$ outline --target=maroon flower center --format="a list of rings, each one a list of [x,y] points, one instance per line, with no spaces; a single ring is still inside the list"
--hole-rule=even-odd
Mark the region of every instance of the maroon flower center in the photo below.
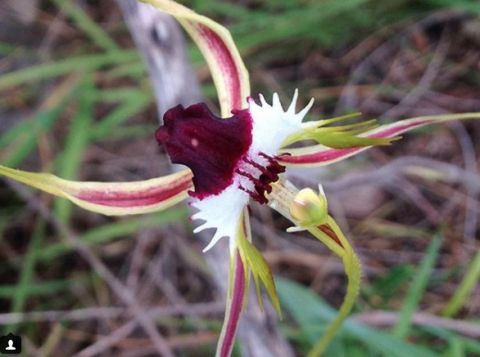
[[[156,138],[159,143],[163,144],[173,163],[184,164],[193,171],[193,183],[196,191],[190,194],[200,199],[210,195],[218,194],[232,183],[235,170],[238,162],[247,152],[251,144],[252,120],[247,109],[236,111],[230,119],[222,119],[215,116],[203,102],[185,108],[180,105],[168,110],[164,116],[164,125],[156,131]]]
[[[251,157],[252,131],[253,121],[248,109],[232,111],[233,116],[227,119],[222,119],[215,116],[204,103],[198,103],[185,108],[180,105],[168,110],[164,116],[164,125],[157,130],[155,135],[158,142],[164,146],[173,163],[182,164],[190,168],[193,173],[194,192],[188,192],[191,196],[201,199],[209,196],[218,194],[233,183],[235,174],[242,176],[238,188],[250,194],[252,198],[261,203],[266,203],[265,193],[271,192],[271,183],[277,181],[279,173],[284,172],[284,167],[279,164],[275,158],[263,153],[256,153],[255,157]]]

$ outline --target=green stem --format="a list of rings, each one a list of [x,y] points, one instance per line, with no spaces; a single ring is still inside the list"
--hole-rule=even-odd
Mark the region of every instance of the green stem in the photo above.
[[[343,248],[341,255],[345,273],[347,275],[348,283],[346,294],[337,316],[330,324],[327,328],[325,334],[320,338],[307,355],[307,357],[314,357],[322,355],[340,328],[343,322],[349,314],[353,307],[359,292],[362,271],[360,262],[352,247],[343,234],[333,218],[329,217],[328,226],[333,229]],[[316,238],[324,243],[327,240],[333,240],[329,236],[316,227],[308,230]]]

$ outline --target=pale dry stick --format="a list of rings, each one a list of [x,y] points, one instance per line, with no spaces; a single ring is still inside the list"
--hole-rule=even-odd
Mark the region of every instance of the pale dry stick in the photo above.
[[[154,263],[162,260],[162,249],[159,247],[156,252],[153,259],[149,259],[149,261],[145,262],[146,273],[137,294],[138,298],[142,300],[148,300],[150,296],[154,293],[155,288],[159,288],[161,292],[165,295],[170,304],[175,305],[177,301],[176,297],[172,297],[169,293],[171,291],[166,291],[165,287],[164,282],[159,276],[161,272],[161,266],[156,267]]]
[[[464,202],[469,201],[474,201],[477,205],[472,206],[474,210],[478,214],[480,214],[480,207],[478,206],[478,201],[468,196],[463,192],[459,192],[459,189],[454,188],[447,184],[441,184],[440,188],[443,190],[439,191],[434,191],[438,194],[441,195],[445,198],[447,198],[451,201],[457,206]],[[454,210],[451,208],[449,208],[448,213],[450,213]],[[446,216],[447,213],[443,212],[442,213],[443,216]]]
[[[451,189],[450,194],[446,195],[441,190],[446,185],[437,182],[432,185],[425,184],[421,185],[427,190],[435,195],[444,198],[444,202],[439,209],[440,219],[442,221],[444,221],[458,212],[458,208],[460,207],[468,201],[473,200],[467,196],[463,193],[459,190],[452,187],[448,186],[447,187]],[[478,207],[471,207],[475,210],[473,211],[478,213]]]
[[[26,349],[26,353],[28,356],[37,357],[43,357],[43,356],[39,348],[35,345],[33,343],[27,336],[27,338],[23,337],[22,340],[22,348],[24,352]]]
[[[177,104],[188,105],[201,101],[201,92],[193,70],[188,60],[184,37],[176,21],[171,17],[147,4],[142,3],[136,0],[117,0],[136,45],[146,64],[149,72],[149,76],[154,89],[159,117],[161,118],[166,111]]]
[[[356,250],[358,250],[366,260],[373,259],[377,262],[379,261],[387,263],[389,267],[392,263],[397,265],[410,263],[413,264],[418,265],[421,260],[424,256],[424,254],[415,251],[390,249],[382,248],[384,249],[372,248],[360,248]],[[384,276],[388,271],[388,267],[380,268],[375,268],[377,267],[369,269],[380,276]],[[440,275],[446,271],[439,268],[435,270],[434,274],[438,274]],[[367,274],[369,273],[367,269]]]
[[[44,322],[67,321],[82,321],[102,319],[106,317],[111,318],[120,318],[131,313],[127,308],[117,307],[91,307],[72,310],[55,310],[15,313],[6,313],[0,314],[0,325],[7,325],[28,322]],[[203,315],[215,315],[223,313],[224,303],[220,301],[216,302],[184,305],[150,308],[145,311],[150,317],[159,318],[181,315],[188,315],[192,314]]]
[[[442,83],[457,82],[459,77],[462,79],[469,76],[473,73],[475,73],[478,65],[478,50],[476,49],[467,51],[462,54],[461,62],[450,62],[448,66],[443,70],[439,76],[439,82]]]
[[[64,336],[65,328],[61,322],[54,322],[53,327],[49,332],[41,347],[42,356],[51,356],[56,347],[60,344],[63,336]]]
[[[0,13],[3,18],[11,18],[18,22],[20,22],[24,25],[31,25],[35,21],[36,15],[36,8],[38,5],[38,0],[5,0],[0,3]]]
[[[168,299],[173,306],[186,304],[186,300],[179,294],[174,285],[171,281],[167,279],[166,274],[163,274],[163,266],[164,257],[158,254],[158,257],[148,262],[147,268],[149,277],[153,283],[152,285],[158,287]]]
[[[110,287],[121,300],[131,309],[133,314],[149,336],[160,354],[166,357],[174,357],[173,353],[163,338],[157,330],[151,318],[137,302],[133,293],[124,286],[111,272],[90,250],[81,240],[79,240],[73,232],[54,217],[42,203],[30,193],[20,184],[7,180],[11,188],[47,221],[53,225],[56,229],[77,251],[89,264],[92,268]]]
[[[387,46],[388,42],[375,49],[365,60],[363,60],[354,70],[350,75],[348,82],[344,86],[340,96],[339,97],[334,112],[335,117],[346,110],[359,110],[360,106],[359,99],[356,93],[356,89],[358,88],[357,81],[363,77],[363,73],[368,67],[370,61],[375,62],[380,61],[387,57],[390,54],[391,48]],[[368,101],[370,99],[378,95],[373,90],[369,95],[363,96],[364,101]],[[383,87],[386,83],[386,78],[384,78],[382,82],[378,83],[378,87]]]
[[[358,97],[356,93],[358,86],[357,82],[363,78],[365,73],[372,64],[383,61],[389,55],[392,50],[390,42],[398,37],[398,35],[391,37],[381,45],[380,45],[375,49],[364,59],[354,69],[350,74],[348,82],[345,84],[337,102],[334,112],[337,115],[346,109],[351,110],[355,108],[360,108]],[[367,102],[378,95],[373,90],[370,94],[361,97]],[[387,78],[385,77],[381,82],[377,84],[380,88],[387,82]]]
[[[433,224],[436,225],[439,223],[439,219],[440,215],[437,209],[426,199],[417,186],[413,184],[404,177],[398,177],[393,180],[392,184],[387,189],[402,199],[409,201],[423,212],[424,216]]]
[[[480,175],[469,170],[463,169],[455,165],[446,163],[431,159],[414,156],[407,156],[395,160],[384,166],[375,170],[365,173],[354,175],[344,179],[337,180],[334,182],[324,182],[325,191],[338,191],[365,184],[378,184],[384,187],[391,187],[393,179],[399,175],[407,174],[414,168],[423,170],[427,168],[439,172],[444,175],[443,180],[450,182],[458,182],[463,184],[469,193],[476,193],[476,195],[470,197],[467,201],[469,205],[470,212],[476,216],[479,209],[477,200],[475,199],[480,191]],[[470,246],[474,245],[472,239],[465,242]],[[474,221],[476,227],[478,222],[476,218]],[[475,230],[474,227],[469,229]]]
[[[400,117],[408,113],[421,98],[432,86],[439,73],[449,47],[449,37],[443,33],[442,36],[436,48],[432,58],[422,76],[416,85],[408,92],[406,96],[401,99],[400,102],[381,115],[380,118],[385,118]]]
[[[39,46],[38,53],[43,60],[50,60],[50,54],[55,42],[59,37],[59,36],[64,34],[63,30],[65,26],[65,18],[66,18],[64,10],[61,8],[48,27],[47,31],[42,40]]]
[[[80,306],[103,306],[110,303],[109,298],[111,299],[108,285],[104,284],[98,284],[95,287],[96,292],[92,293],[91,286],[87,286],[87,284],[73,284],[70,293],[74,296],[76,300],[75,302]],[[96,319],[100,322],[94,326],[95,330],[100,332],[104,329],[107,329],[111,322],[111,320],[108,316],[104,315],[102,310],[98,310],[99,315]],[[66,335],[71,331],[67,330]]]
[[[322,101],[326,99],[333,98],[337,97],[344,91],[345,87],[344,85],[334,85],[336,86],[314,88],[309,91],[309,96],[313,97],[316,100]],[[351,85],[351,90],[355,90],[358,95],[362,97],[369,95],[377,89],[378,89],[380,85],[373,85]],[[392,88],[389,88],[389,92],[393,90]]]
[[[166,277],[170,274],[164,274],[163,262],[167,259],[166,255],[168,251],[171,251],[172,247],[168,247],[170,243],[166,241],[167,249],[159,252],[154,259],[152,259],[147,263],[147,275],[148,279],[145,284],[147,290],[143,290],[143,294],[145,295],[147,291],[151,291],[154,286],[158,287],[172,306],[186,305],[187,301],[183,297],[177,290],[174,284]],[[191,318],[196,320],[196,322],[200,324],[199,327],[203,327],[199,319],[199,314],[190,314]]]
[[[413,324],[423,326],[427,326],[438,327],[448,329],[465,336],[476,339],[480,339],[480,325],[476,323],[440,317],[426,313],[418,312],[413,314],[412,319]],[[396,324],[399,318],[399,313],[384,311],[375,311],[351,316],[352,319],[366,324],[371,326],[384,328],[386,327],[390,327]]]
[[[98,356],[105,352],[109,348],[116,344],[116,343],[130,335],[133,332],[137,325],[136,321],[132,320],[123,325],[115,330],[107,336],[101,338],[97,341],[82,350],[75,355],[77,357],[87,357]]]
[[[466,170],[474,174],[478,174],[478,168],[476,162],[476,156],[474,144],[471,139],[462,122],[452,122],[447,124],[452,128],[459,141]],[[475,243],[475,235],[478,222],[478,216],[476,212],[478,205],[477,199],[480,192],[468,186],[466,188],[468,197],[474,198],[474,200],[467,200],[465,203],[466,207],[465,208],[466,212],[463,227],[464,237],[467,243],[471,245]],[[445,112],[444,108],[435,105],[434,108],[436,112]]]
[[[191,349],[199,346],[208,344],[211,345],[215,343],[218,338],[217,334],[209,332],[204,331],[200,332],[193,333],[176,336],[172,336],[168,338],[168,342],[171,347],[177,349],[183,349],[187,348]],[[121,357],[143,357],[141,356],[149,357],[156,352],[150,347],[142,347],[134,345],[128,350],[124,350],[121,355]],[[141,340],[135,340],[139,343],[141,343]],[[125,341],[125,344],[130,341]]]
[[[345,55],[340,58],[340,62],[344,65],[351,67],[353,64],[361,59],[365,60],[369,54],[371,54],[383,43],[390,39],[399,33],[410,21],[406,20],[399,23],[395,23],[391,25],[382,26],[381,28],[367,36],[358,43],[353,46]],[[337,96],[341,93],[339,93],[335,96]]]
[[[133,293],[124,286],[97,257],[92,254],[85,244],[77,239],[70,239],[71,242],[77,250],[89,263],[97,274],[98,274],[107,282],[110,287],[120,298],[125,303],[131,308],[133,313],[140,324],[151,339],[157,350],[163,357],[173,357],[174,355],[164,339],[160,334],[150,316],[146,314],[144,309],[139,305]]]
[[[329,252],[324,255],[320,255],[316,253],[306,252],[303,250],[298,250],[294,251],[288,250],[290,251],[269,251],[265,252],[264,257],[271,267],[280,264],[284,264],[299,267],[308,268],[315,272],[322,269],[325,271],[325,275],[330,274],[330,275],[337,274],[344,275],[344,266],[339,262],[332,259],[332,254]],[[367,276],[378,276],[385,273],[385,269],[375,267],[364,264],[361,271]]]
[[[129,269],[125,284],[127,287],[135,291],[137,290],[138,282],[142,265],[144,261],[145,251],[152,238],[152,232],[149,230],[140,232],[136,241],[135,247],[131,256],[130,269]]]
[[[121,308],[91,307],[93,308],[86,308],[66,311],[62,310],[54,310],[16,313],[4,313],[0,314],[0,325],[7,325],[28,322],[43,322],[68,321],[79,321],[103,318],[104,316],[111,317],[115,317],[125,312],[125,309]]]
[[[453,122],[448,125],[453,128],[453,130],[459,141],[465,166],[465,170],[474,174],[478,174],[477,160],[474,145],[471,138],[468,134],[462,122]],[[479,191],[469,186],[466,187],[467,192],[467,196],[474,198],[474,200],[469,200],[465,202],[466,207],[466,211],[464,219],[464,237],[468,244],[474,244],[478,220],[478,216],[475,211],[478,206],[477,200],[479,193]]]
[[[381,100],[377,98],[370,98],[370,103],[362,102],[362,106],[361,110],[365,112],[372,112],[382,113],[388,111],[392,107],[391,103],[386,102]],[[429,101],[422,97],[418,103],[412,108],[410,108],[409,117],[413,117],[430,116],[434,113],[438,113],[433,110]],[[402,120],[401,118],[398,120]]]
[[[335,113],[340,113],[346,109],[356,108],[360,107],[359,102],[354,94],[351,86],[356,84],[365,78],[364,73],[367,72],[370,66],[375,66],[375,64],[385,60],[386,56],[391,52],[392,48],[391,44],[396,41],[421,27],[425,27],[444,22],[451,19],[459,19],[465,17],[465,13],[457,12],[450,10],[446,10],[437,12],[419,21],[413,26],[397,32],[395,36],[390,37],[367,56],[354,68],[349,77],[348,81],[345,85],[344,90],[340,96],[335,109]]]
[[[100,339],[96,342],[78,353],[78,357],[87,357],[97,355],[101,355],[106,350],[116,344],[120,341],[127,337],[133,332],[137,325],[137,321],[130,321],[113,331],[111,334]],[[221,313],[223,312],[223,303],[216,303],[214,304],[199,304],[192,308],[192,306],[184,306],[188,309],[183,310],[185,314],[199,316],[200,311],[202,314]],[[172,313],[182,313],[181,306],[177,306],[177,311],[169,307],[163,308],[164,314],[158,314],[157,317],[167,316],[166,312],[172,312],[171,316],[175,315]],[[163,309],[161,308],[149,310],[149,314],[155,315],[156,310]]]
[[[410,175],[412,174],[419,175],[423,173],[427,174],[425,169],[442,174],[441,179],[448,182],[459,183],[480,191],[480,175],[474,174],[455,165],[428,158],[417,156],[405,156],[394,160],[383,166],[367,172],[358,174],[350,175],[347,177],[333,181],[324,181],[323,185],[326,191],[334,192],[348,189],[352,187],[368,184],[389,185],[392,179],[399,175]]]
[[[472,141],[465,129],[464,124],[457,122],[447,124],[451,126],[459,141],[466,170],[478,175],[478,169],[476,163],[475,149]],[[478,207],[478,204],[476,200],[470,200],[465,203],[466,205],[465,209],[466,211],[464,221],[464,236],[468,244],[472,245],[475,240],[475,233],[478,221],[478,216],[475,211]],[[467,196],[475,198],[478,196],[478,191],[473,190],[469,187],[467,187]],[[435,106],[438,110],[445,111],[444,109],[437,106]]]
[[[159,116],[160,119],[166,110],[179,104],[188,105],[201,101],[200,89],[193,70],[187,58],[184,39],[178,24],[171,18],[152,7],[134,0],[116,0],[121,8],[134,39],[147,65],[155,93]],[[239,333],[242,346],[248,346],[251,351],[263,350],[265,354],[261,357],[278,356],[277,351],[280,346],[287,345],[286,339],[279,331],[277,325],[267,325],[266,320],[250,319],[248,329],[249,333]],[[226,298],[229,264],[228,245],[226,241],[220,243],[205,255],[205,259],[210,267],[213,280],[220,294]],[[201,232],[196,235],[204,247],[211,241],[211,232]],[[289,357],[295,354],[286,352],[290,350],[287,346],[283,354]],[[243,353],[243,357],[259,355]],[[257,304],[253,299],[250,304]]]
[[[437,106],[446,105],[451,112],[475,112],[480,111],[480,100],[472,98],[464,98],[458,97],[448,94],[439,92],[432,90],[428,90],[425,94],[425,99],[429,100],[432,103]]]
[[[157,257],[149,261],[147,267],[147,274],[149,277],[149,281],[145,285],[150,288],[156,286],[158,287],[167,298],[172,306],[177,306],[186,305],[187,301],[183,297],[177,290],[171,280],[167,279],[168,272],[164,275],[162,263],[166,260],[165,254],[173,249],[172,242],[168,241],[167,243],[167,249],[162,253],[157,254]],[[207,327],[205,325],[201,320],[198,314],[193,313],[188,315],[200,330]]]
[[[369,172],[352,175],[347,177],[348,183],[360,177],[362,182],[357,183],[351,186],[345,185],[338,189],[331,187],[335,187],[339,180],[333,182],[327,181],[323,181],[323,185],[326,191],[337,191],[348,190],[355,186],[361,186],[362,184],[371,185],[379,184],[384,188],[404,200],[409,201],[417,206],[433,224],[437,224],[439,219],[439,214],[436,208],[425,198],[417,187],[404,178],[396,176],[383,176],[386,165],[381,168],[369,171]],[[334,197],[332,194],[332,198],[329,202],[329,207],[335,216],[340,212],[341,204],[336,204]],[[379,179],[377,183],[376,180],[371,180],[372,176]],[[363,180],[364,174],[368,179]],[[313,185],[313,182],[309,182],[308,185]],[[346,217],[342,217],[346,222]],[[333,209],[338,206],[337,210]],[[378,170],[382,170],[381,174]]]

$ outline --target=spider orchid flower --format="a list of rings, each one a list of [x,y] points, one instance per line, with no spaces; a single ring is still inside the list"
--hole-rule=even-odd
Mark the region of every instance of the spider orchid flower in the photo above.
[[[250,273],[253,277],[260,301],[260,283],[264,286],[275,309],[280,313],[280,307],[272,274],[265,260],[252,243],[247,206],[253,201],[270,206],[291,221],[293,225],[288,231],[307,230],[342,260],[348,280],[347,293],[336,318],[310,352],[310,356],[321,355],[351,309],[359,289],[361,273],[360,263],[353,249],[334,220],[328,213],[327,200],[320,185],[318,192],[309,188],[300,191],[285,178],[284,171],[291,166],[315,167],[334,163],[359,153],[375,145],[386,145],[397,139],[399,134],[433,123],[480,117],[478,113],[419,117],[380,126],[371,121],[354,124],[329,126],[353,117],[354,115],[303,123],[303,119],[313,104],[312,100],[300,111],[295,111],[298,95],[296,90],[288,109],[284,110],[276,94],[270,104],[260,95],[258,101],[251,97],[248,73],[228,30],[214,21],[170,0],[142,0],[176,18],[199,47],[210,69],[218,93],[221,114],[218,118],[203,103],[186,107],[176,106],[164,114],[164,125],[156,131],[156,139],[166,150],[173,162],[185,165],[188,169],[163,177],[142,181],[123,183],[114,182],[108,183],[67,181],[47,173],[32,173],[0,166],[0,174],[36,188],[67,199],[88,210],[108,215],[142,214],[165,209],[187,198],[195,211],[192,217],[195,222],[202,221],[193,232],[209,229],[216,229],[212,239],[205,249],[210,249],[222,238],[229,239],[230,279],[225,318],[217,348],[217,356],[225,357],[231,354],[241,312],[245,305]],[[291,145],[305,140],[316,141],[316,145],[292,148]]]

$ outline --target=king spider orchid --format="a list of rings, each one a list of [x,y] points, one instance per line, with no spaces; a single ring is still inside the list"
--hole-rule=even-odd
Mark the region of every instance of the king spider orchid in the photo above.
[[[335,221],[328,213],[327,200],[320,185],[318,192],[310,188],[298,190],[286,179],[285,170],[292,166],[316,167],[334,163],[364,151],[373,146],[390,144],[400,134],[429,124],[471,118],[480,118],[480,113],[472,113],[419,117],[379,126],[373,121],[339,125],[342,121],[353,118],[356,114],[330,119],[302,122],[314,102],[309,102],[301,111],[295,111],[299,94],[296,90],[288,109],[284,110],[276,93],[270,105],[261,94],[257,100],[250,96],[249,75],[228,30],[214,21],[170,0],[143,0],[158,9],[175,17],[199,47],[210,69],[218,93],[221,115],[217,117],[203,102],[188,107],[176,106],[164,114],[164,124],[155,133],[156,140],[163,146],[173,162],[187,166],[185,170],[166,176],[137,182],[81,182],[65,180],[50,174],[28,172],[0,166],[0,174],[49,193],[65,198],[85,209],[108,215],[126,215],[146,213],[163,210],[187,198],[195,211],[192,216],[197,225],[194,232],[210,229],[214,230],[213,237],[203,251],[209,250],[222,238],[229,239],[230,275],[231,280],[224,323],[217,347],[217,356],[225,357],[231,354],[239,319],[244,303],[251,273],[258,291],[263,284],[275,309],[280,313],[280,306],[272,274],[264,258],[252,243],[247,206],[252,202],[268,205],[291,221],[293,225],[288,231],[306,230],[322,242],[342,260],[348,280],[347,293],[337,316],[310,352],[309,356],[317,356],[323,352],[351,309],[359,290],[361,269],[357,256]],[[291,146],[304,141],[316,141],[315,145]]]

